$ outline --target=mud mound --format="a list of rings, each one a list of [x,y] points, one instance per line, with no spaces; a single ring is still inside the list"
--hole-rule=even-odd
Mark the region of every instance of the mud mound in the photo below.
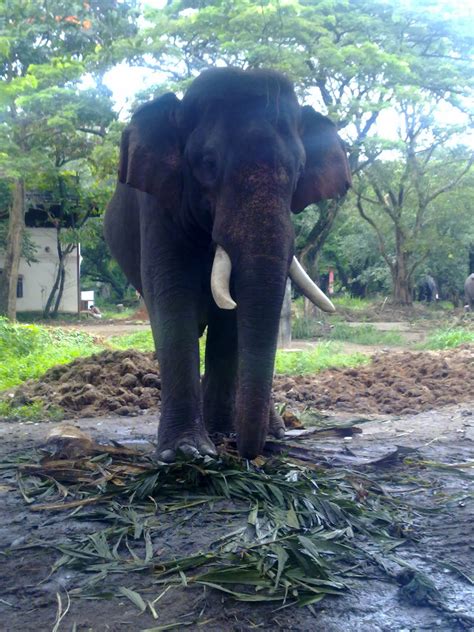
[[[46,409],[58,405],[65,411],[65,418],[94,416],[112,413],[123,415],[132,415],[149,408],[156,407],[161,398],[161,384],[158,372],[158,367],[153,353],[143,353],[129,350],[127,351],[108,351],[85,358],[77,359],[69,364],[52,368],[38,381],[28,381],[16,390],[13,400],[14,405],[21,405],[41,401]]]
[[[474,351],[471,346],[443,352],[383,353],[375,356],[371,364],[358,368],[329,370],[316,375],[295,377],[279,376],[274,381],[275,400],[279,403],[285,403],[300,409],[309,405],[318,409],[348,411],[357,413],[410,414],[449,404],[468,401],[474,398]],[[95,416],[108,414],[135,415],[145,410],[158,408],[161,397],[161,385],[157,364],[153,354],[134,351],[107,351],[87,358],[76,360],[68,365],[55,367],[47,372],[40,381],[30,381],[19,387],[14,394],[13,403],[19,405],[40,401],[46,409],[59,406],[63,409],[66,418]]]
[[[472,400],[474,396],[474,350],[471,346],[458,349],[440,352],[398,353],[389,352],[376,355],[370,365],[351,369],[335,369],[326,371],[315,376],[303,377],[279,377],[275,380],[274,387],[276,401],[291,404],[302,404],[325,410],[334,409],[360,413],[391,414],[411,414],[445,405]]]

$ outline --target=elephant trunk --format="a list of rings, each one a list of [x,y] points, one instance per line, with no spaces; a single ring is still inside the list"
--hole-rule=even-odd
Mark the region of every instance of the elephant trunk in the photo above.
[[[238,350],[238,377],[235,408],[235,423],[239,453],[246,458],[253,458],[262,452],[268,429],[271,392],[280,315],[283,301],[288,271],[288,258],[278,258],[265,255],[255,255],[246,261],[244,256],[236,268],[233,276],[235,297],[237,302]]]

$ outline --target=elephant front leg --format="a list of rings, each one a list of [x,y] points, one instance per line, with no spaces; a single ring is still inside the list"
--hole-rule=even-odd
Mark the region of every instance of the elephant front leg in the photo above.
[[[212,302],[209,309],[205,361],[205,374],[202,380],[204,417],[206,427],[209,432],[228,433],[234,431],[233,419],[234,415],[237,369],[237,328],[235,312],[221,310]]]
[[[144,296],[149,312],[161,377],[161,415],[158,430],[157,458],[162,461],[173,462],[179,453],[192,457],[207,455],[214,456],[217,452],[207,432],[203,421],[199,367],[198,318],[199,283],[194,281],[195,273],[191,266],[183,269],[174,265],[172,269],[162,263],[156,270],[149,267],[144,277]]]
[[[234,422],[236,385],[237,381],[237,325],[235,312],[221,310],[212,304],[210,310],[206,343],[205,374],[202,382],[203,388],[203,395],[204,417],[206,427],[210,433],[218,432],[227,434],[235,431]],[[283,419],[277,411],[272,397],[270,401],[269,414],[269,434],[276,438],[281,439],[285,437],[285,427]]]

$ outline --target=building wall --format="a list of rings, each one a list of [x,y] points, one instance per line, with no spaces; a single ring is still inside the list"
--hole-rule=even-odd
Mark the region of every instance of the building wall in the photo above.
[[[24,259],[20,260],[19,274],[23,279],[23,298],[17,298],[17,311],[42,311],[44,308],[55,279],[58,265],[56,238],[56,230],[52,228],[26,228],[31,240],[38,247],[34,257],[39,261],[28,265]],[[77,249],[75,249],[67,256],[65,268],[65,281],[63,294],[59,309],[60,312],[78,312],[77,261]],[[0,253],[0,270],[3,266],[4,257]]]

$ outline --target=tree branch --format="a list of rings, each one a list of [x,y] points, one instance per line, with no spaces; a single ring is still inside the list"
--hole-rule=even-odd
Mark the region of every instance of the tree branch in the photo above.
[[[387,264],[393,276],[395,268],[387,253],[384,240],[383,235],[381,231],[373,219],[366,214],[362,205],[362,197],[358,192],[357,197],[357,207],[360,214],[363,219],[368,222],[371,227],[375,230],[379,244],[379,249],[381,254],[383,258]]]

